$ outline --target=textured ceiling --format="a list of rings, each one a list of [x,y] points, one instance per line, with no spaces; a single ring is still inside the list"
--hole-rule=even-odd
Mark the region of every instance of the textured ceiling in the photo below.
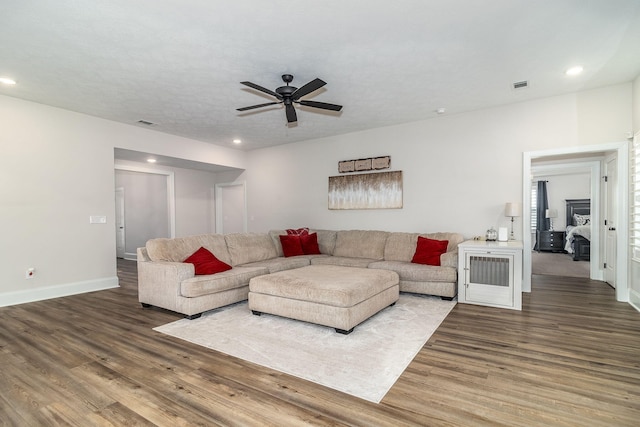
[[[188,0],[55,0],[1,0],[0,11],[0,74],[14,78],[19,83],[13,87],[0,86],[0,94],[16,97],[129,124],[142,120],[153,122],[152,129],[224,146],[247,150],[436,117],[435,110],[442,107],[450,114],[630,81],[640,74],[640,1],[636,0],[401,0],[393,2],[386,0],[248,0],[238,1]],[[329,84],[304,98],[344,105],[341,114],[304,107],[298,109],[298,125],[287,126],[283,107],[279,106],[239,113],[236,108],[273,101],[270,97],[238,83],[247,80],[272,90],[282,84],[281,73],[294,74],[296,87],[318,77]],[[584,74],[571,80],[563,71],[576,63],[585,66]],[[531,87],[515,91],[511,83],[528,79]],[[234,137],[244,140],[240,147],[232,143]]]

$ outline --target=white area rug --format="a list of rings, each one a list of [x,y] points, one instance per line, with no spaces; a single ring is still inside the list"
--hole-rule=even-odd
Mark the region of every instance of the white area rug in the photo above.
[[[361,324],[350,335],[340,335],[331,328],[266,314],[259,316],[251,314],[246,301],[205,313],[201,318],[193,320],[182,319],[153,329],[155,330],[239,358],[347,393],[378,404],[454,306],[457,301],[444,301],[437,297],[402,294],[394,307],[388,307]]]

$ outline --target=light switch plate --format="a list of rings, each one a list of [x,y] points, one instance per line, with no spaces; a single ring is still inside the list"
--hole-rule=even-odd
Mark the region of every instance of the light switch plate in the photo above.
[[[106,216],[90,216],[90,224],[105,224],[107,223],[107,219]]]

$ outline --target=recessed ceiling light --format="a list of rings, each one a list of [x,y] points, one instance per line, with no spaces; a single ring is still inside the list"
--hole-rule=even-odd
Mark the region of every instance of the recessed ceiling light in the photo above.
[[[0,83],[2,83],[8,85],[15,85],[16,83],[16,81],[10,78],[6,77],[0,77]]]
[[[239,139],[233,139],[233,143],[236,144],[240,144],[242,141]]]
[[[575,66],[566,70],[565,74],[568,76],[576,76],[582,73],[583,71],[583,67],[581,66]]]
[[[149,158],[148,157],[147,162],[152,163],[156,163],[157,161],[157,160],[153,158]]]
[[[446,109],[442,107],[439,108],[434,111],[438,114],[444,114],[446,111]]]

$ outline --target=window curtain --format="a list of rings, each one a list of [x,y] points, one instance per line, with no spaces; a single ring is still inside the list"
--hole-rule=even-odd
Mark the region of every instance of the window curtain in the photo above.
[[[536,207],[537,205],[536,214],[536,231],[545,231],[550,230],[550,219],[546,217],[546,212],[549,207],[548,203],[547,188],[547,181],[537,181],[537,194]],[[535,250],[539,249],[538,248],[537,233],[536,234],[536,239]]]

